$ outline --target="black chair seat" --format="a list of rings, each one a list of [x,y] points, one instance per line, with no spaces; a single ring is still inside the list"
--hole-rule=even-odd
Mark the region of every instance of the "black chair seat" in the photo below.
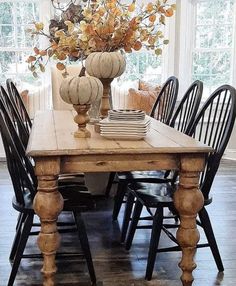
[[[119,179],[119,181],[129,181],[130,179],[131,183],[133,180],[139,180],[143,178],[164,178],[165,172],[163,171],[134,171],[130,172],[120,172],[118,173]]]
[[[143,183],[139,183],[138,185],[139,189],[137,191],[137,184],[134,186],[130,185],[130,190],[131,190],[135,193],[135,197],[141,201],[142,201],[143,205],[144,205],[151,208],[154,207],[158,207],[159,205],[164,206],[162,207],[168,206],[173,203],[173,199],[172,199],[174,191],[175,191],[173,187],[169,184],[165,184]]]

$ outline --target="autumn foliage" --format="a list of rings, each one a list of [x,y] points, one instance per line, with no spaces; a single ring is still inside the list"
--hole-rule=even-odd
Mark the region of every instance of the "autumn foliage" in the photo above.
[[[135,0],[131,0],[127,5],[128,1],[114,0],[102,1],[104,0],[92,0],[83,2],[85,4],[75,5],[72,0],[66,11],[63,12],[61,21],[51,20],[49,28],[49,35],[44,30],[45,26],[41,23],[35,23],[35,27],[34,34],[48,37],[50,44],[46,49],[34,48],[34,54],[28,57],[29,68],[37,77],[37,70],[44,71],[45,67],[46,58],[53,58],[58,61],[57,66],[59,70],[65,70],[65,65],[66,61],[71,60],[85,59],[90,53],[100,51],[113,51],[122,50],[129,53],[133,51],[137,51],[144,47],[152,50],[158,55],[162,53],[162,44],[168,44],[168,40],[164,38],[163,31],[163,27],[165,24],[166,17],[170,17],[174,14],[175,4],[170,4],[168,0],[151,1],[145,5],[139,6]]]

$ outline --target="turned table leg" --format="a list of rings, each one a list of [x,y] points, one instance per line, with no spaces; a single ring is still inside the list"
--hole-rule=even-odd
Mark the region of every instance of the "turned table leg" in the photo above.
[[[200,236],[196,224],[196,217],[199,211],[202,207],[204,202],[203,196],[199,188],[199,177],[200,173],[204,168],[205,163],[204,156],[195,155],[191,156],[181,156],[180,165],[180,171],[179,186],[174,196],[174,200],[175,206],[179,213],[180,217],[180,226],[177,232],[177,239],[182,249],[182,258],[178,266],[182,269],[181,281],[184,286],[191,286],[194,279],[192,273],[192,271],[196,268],[196,264],[194,261],[194,255],[196,251],[196,246],[200,238]]]
[[[43,284],[45,286],[51,286],[55,285],[54,278],[55,274],[57,270],[55,263],[55,258],[56,252],[59,247],[60,243],[60,236],[57,230],[57,219],[59,215],[63,208],[63,199],[61,195],[58,191],[57,184],[58,175],[39,175],[39,173],[53,173],[53,172],[57,173],[57,168],[53,170],[52,165],[44,163],[44,165],[40,164],[36,161],[36,173],[38,176],[38,191],[35,197],[34,202],[34,207],[35,213],[39,216],[41,223],[41,229],[40,233],[38,237],[38,245],[44,257],[42,271],[44,277]],[[45,170],[46,165],[50,166],[50,171],[46,168]],[[57,164],[53,166],[57,166]]]

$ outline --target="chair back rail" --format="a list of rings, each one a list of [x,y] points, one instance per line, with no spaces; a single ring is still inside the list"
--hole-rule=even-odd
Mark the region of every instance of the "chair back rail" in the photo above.
[[[23,207],[25,206],[25,200],[26,196],[30,196],[29,200],[33,200],[36,192],[36,179],[33,174],[33,176],[31,176],[33,168],[31,169],[27,167],[31,164],[28,158],[24,154],[24,148],[19,140],[17,140],[18,137],[13,126],[10,122],[6,123],[8,120],[1,107],[0,114],[0,123],[2,139],[6,155],[8,169],[11,178],[16,199],[19,205]]]
[[[166,82],[164,84],[155,103],[154,103],[150,116],[166,124],[169,124],[174,108],[177,99],[179,84],[178,80],[176,77],[172,76],[173,77],[168,78]]]
[[[194,120],[198,110],[201,101],[203,88],[203,84],[201,81],[197,80],[190,85],[180,102],[170,122],[170,126],[184,133],[188,133],[189,128],[192,126]]]
[[[211,186],[220,163],[221,158],[223,154],[231,135],[233,128],[235,120],[236,112],[236,90],[232,86],[228,85],[223,85],[214,91],[212,95],[208,99],[202,107],[197,115],[195,120],[189,130],[188,135],[189,135],[208,145],[212,147],[215,151],[208,155],[207,162],[205,169],[201,176],[200,185],[202,191],[205,199],[208,199]]]
[[[7,79],[6,84],[9,96],[12,101],[13,102],[14,102],[20,115],[23,120],[28,131],[32,128],[32,123],[23,101],[15,85],[11,79]]]
[[[27,146],[29,138],[29,131],[30,131],[27,127],[27,126],[23,120],[15,104],[15,102],[13,102],[8,94],[5,89],[1,86],[0,87],[0,99],[5,107],[6,111],[11,119],[15,129],[18,134],[20,139],[25,147]]]
[[[13,120],[10,115],[9,111],[0,95],[0,100],[1,122],[1,132],[4,148],[5,149],[8,166],[11,171],[12,182],[13,180],[15,183],[15,175],[17,179],[18,172],[14,173],[14,169],[15,167],[14,163],[19,157],[21,162],[20,165],[23,164],[24,168],[21,170],[25,169],[27,174],[30,179],[31,180],[27,182],[32,182],[34,186],[37,186],[37,181],[36,177],[34,173],[34,168],[31,161],[31,158],[27,157],[25,153],[25,146],[21,140],[19,136],[18,130],[17,126],[13,122]],[[18,164],[19,170],[21,169]],[[13,151],[16,149],[17,152]]]

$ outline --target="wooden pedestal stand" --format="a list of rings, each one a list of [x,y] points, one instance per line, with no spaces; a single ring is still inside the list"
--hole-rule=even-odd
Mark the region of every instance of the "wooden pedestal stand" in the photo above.
[[[77,114],[74,118],[75,123],[77,123],[78,127],[78,131],[75,131],[74,133],[74,137],[79,138],[86,138],[91,137],[91,134],[89,130],[87,130],[86,125],[89,121],[89,116],[87,113],[90,107],[90,104],[85,104],[87,105],[73,105],[73,108],[76,110]]]
[[[108,110],[110,110],[111,109],[110,100],[111,83],[113,80],[113,78],[100,78],[101,83],[102,81],[103,87],[103,95],[101,99],[100,114],[100,118],[103,119],[107,117],[108,115]]]

